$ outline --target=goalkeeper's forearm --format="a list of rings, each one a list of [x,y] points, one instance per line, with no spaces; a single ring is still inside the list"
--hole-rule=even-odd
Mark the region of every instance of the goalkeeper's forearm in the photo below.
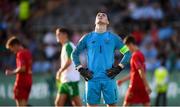
[[[119,65],[123,65],[123,69],[126,65],[128,65],[130,61],[131,55],[130,51],[127,51],[127,52],[122,55],[124,55]]]

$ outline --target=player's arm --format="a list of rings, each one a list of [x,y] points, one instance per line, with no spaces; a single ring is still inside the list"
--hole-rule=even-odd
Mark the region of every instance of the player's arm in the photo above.
[[[112,69],[107,70],[107,75],[111,78],[113,78],[123,70],[125,66],[129,63],[131,56],[131,54],[127,46],[122,42],[121,38],[116,35],[114,35],[115,48],[119,50],[122,55],[123,53],[123,57],[120,62],[118,66],[116,67],[110,68]]]
[[[134,61],[134,64],[135,66],[137,70],[138,68],[138,72],[145,86],[148,93],[150,94],[151,93],[151,89],[146,78],[145,71],[143,67],[142,66],[141,61],[140,63],[137,56]]]
[[[71,57],[71,56],[73,49],[71,45],[69,44],[67,44],[66,47],[66,52],[68,59],[65,63],[65,65],[61,67],[59,71],[62,72],[70,66],[72,62]]]
[[[123,78],[118,80],[117,83],[119,85],[120,85],[125,82],[129,80],[130,79],[130,75],[129,74],[123,77]]]
[[[5,73],[7,74],[5,75],[11,75],[21,72],[25,72],[26,69],[25,64],[25,59],[23,53],[21,53],[20,55],[19,53],[18,59],[19,57],[19,61],[18,64],[19,62],[19,67],[15,68],[17,69],[11,70],[7,69]]]
[[[119,65],[123,67],[123,68],[129,63],[131,56],[131,54],[127,46],[121,41],[119,41],[118,45],[119,43],[119,50],[122,55],[123,53],[123,58],[121,60]]]
[[[25,66],[20,66],[22,67],[17,67],[16,69],[12,70],[7,69],[5,73],[7,74],[5,75],[12,75],[20,72],[24,72],[25,70]]]
[[[77,45],[76,49],[73,51],[72,56],[73,61],[75,64],[76,68],[84,78],[87,82],[88,80],[92,79],[92,72],[90,72],[87,68],[83,68],[82,64],[81,66],[79,55],[80,57],[81,52],[85,50],[86,48],[87,50],[87,39],[88,35],[86,35],[82,37]]]
[[[139,69],[138,70],[138,71],[140,75],[140,76],[142,79],[147,91],[148,91],[149,95],[151,93],[151,89],[149,85],[148,84],[146,77],[146,76],[143,69],[141,68]]]
[[[84,35],[79,41],[75,49],[72,54],[72,58],[75,65],[77,67],[81,65],[79,55],[80,57],[81,52],[85,50],[87,47],[86,41],[87,39],[87,35]]]
[[[68,59],[65,63],[65,65],[58,70],[58,72],[62,72],[61,73],[71,65],[72,61],[69,57]]]
[[[72,63],[71,56],[73,49],[71,45],[69,44],[67,44],[66,47],[66,54],[68,58],[66,62],[65,61],[65,65],[61,67],[58,71],[56,75],[56,79],[59,80],[60,78],[61,73],[65,71],[65,69],[67,69],[71,64]]]
[[[131,54],[128,48],[123,42],[121,38],[119,36],[115,35],[114,38],[115,44],[115,48],[119,50],[119,51],[123,56],[123,57],[120,62],[119,65],[120,66],[123,68],[128,64],[129,64],[131,56]]]

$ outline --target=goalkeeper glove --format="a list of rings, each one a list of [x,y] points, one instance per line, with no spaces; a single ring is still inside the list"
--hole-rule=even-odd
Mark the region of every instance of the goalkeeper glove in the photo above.
[[[86,81],[87,81],[93,78],[93,73],[92,72],[87,69],[89,68],[83,68],[81,65],[78,69],[78,66],[77,69]]]
[[[113,65],[113,67],[105,71],[107,71],[107,76],[111,78],[112,79],[120,73],[123,69],[121,66],[114,67]]]

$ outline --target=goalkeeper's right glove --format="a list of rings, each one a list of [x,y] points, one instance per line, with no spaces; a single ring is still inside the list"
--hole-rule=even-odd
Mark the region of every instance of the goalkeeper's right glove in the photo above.
[[[122,67],[118,65],[117,67],[113,67],[105,71],[107,71],[107,76],[111,78],[112,79],[116,77],[114,76],[116,76],[124,69]]]
[[[87,81],[93,78],[93,73],[92,72],[87,69],[89,68],[83,68],[82,66],[78,66],[77,69],[84,78],[86,81]]]

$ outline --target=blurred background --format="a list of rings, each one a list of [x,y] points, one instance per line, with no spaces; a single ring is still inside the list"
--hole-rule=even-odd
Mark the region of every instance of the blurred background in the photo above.
[[[161,66],[161,62],[165,61],[165,66],[169,73],[167,96],[167,105],[180,105],[179,98],[180,100],[180,32],[180,0],[0,0],[0,105],[14,105],[15,103],[12,98],[13,93],[12,89],[15,76],[4,76],[5,69],[10,68],[15,68],[15,56],[7,50],[6,51],[5,44],[8,38],[13,35],[17,36],[23,42],[26,47],[30,49],[33,55],[33,86],[31,92],[29,103],[32,105],[54,105],[54,99],[56,95],[57,87],[55,80],[55,76],[56,72],[60,66],[60,54],[61,46],[57,42],[55,36],[55,29],[58,27],[67,27],[73,31],[73,35],[72,40],[75,45],[81,37],[88,32],[94,30],[94,24],[96,13],[100,10],[107,11],[110,17],[110,21],[109,30],[118,34],[123,39],[125,36],[130,35],[134,36],[141,50],[144,54],[146,59],[147,77],[150,85],[153,90],[151,97],[151,105],[154,105],[156,96],[157,95],[154,78],[154,71]],[[118,105],[122,105],[123,99],[128,86],[128,82],[118,87],[119,91],[119,101]],[[80,94],[84,104],[84,82],[83,78],[80,82]],[[128,69],[118,75],[117,79],[120,78],[129,73]],[[118,54],[115,55],[116,61],[120,60],[122,56]]]

